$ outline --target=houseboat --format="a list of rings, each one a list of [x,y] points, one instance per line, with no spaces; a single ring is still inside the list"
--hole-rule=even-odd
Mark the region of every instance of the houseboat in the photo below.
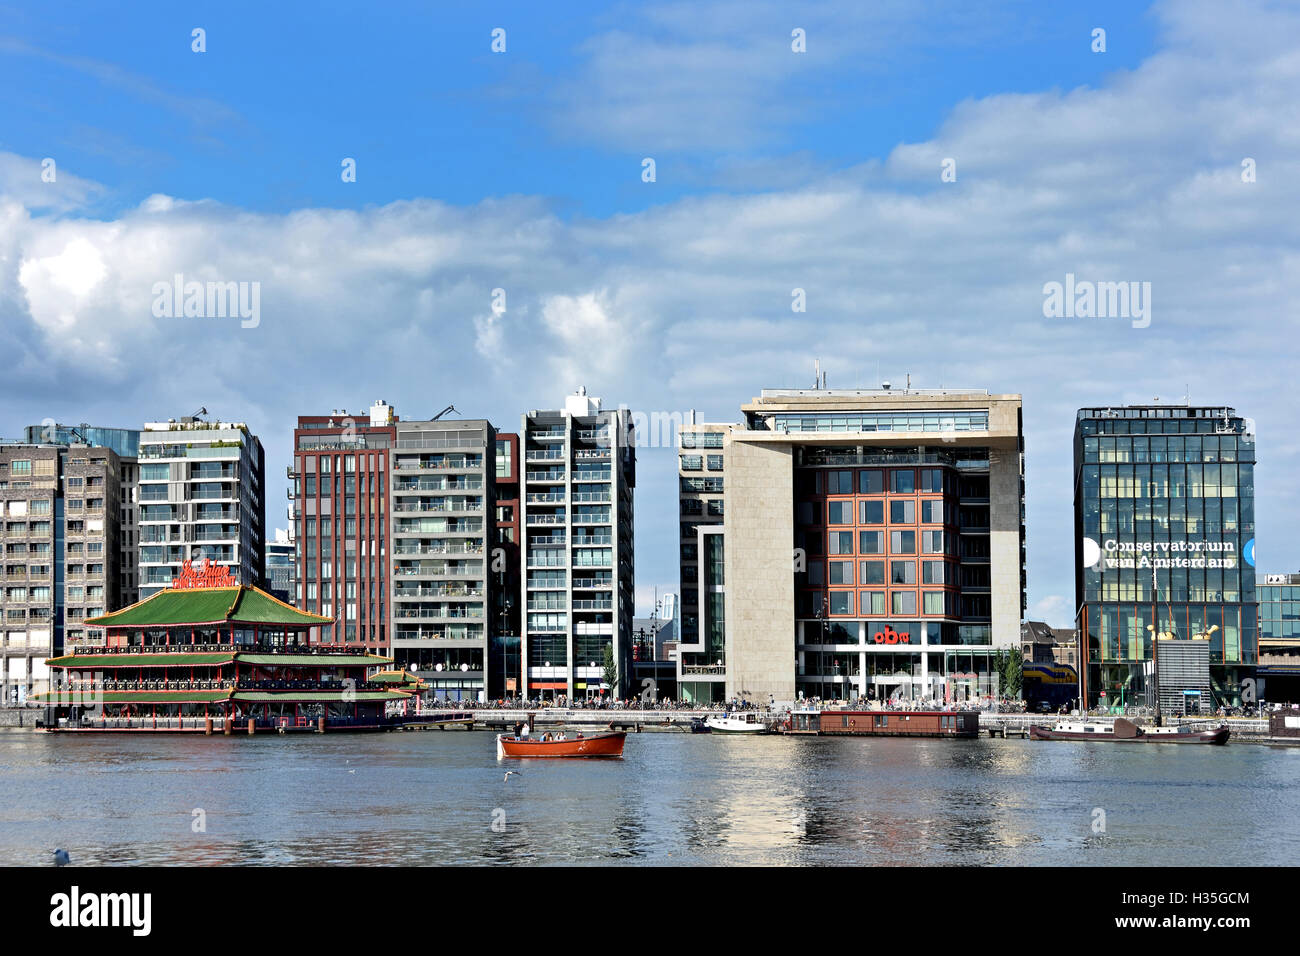
[[[896,737],[975,738],[979,733],[979,713],[975,711],[877,711],[811,710],[805,709],[792,712],[784,732],[800,735]]]
[[[84,622],[104,635],[48,662],[55,678],[53,690],[36,698],[47,707],[40,724],[50,732],[162,732],[231,733],[383,730],[400,723],[403,706],[420,688],[405,672],[382,673],[392,661],[357,649],[316,643],[312,632],[333,619],[303,612],[252,586],[189,586],[179,581],[138,604]]]

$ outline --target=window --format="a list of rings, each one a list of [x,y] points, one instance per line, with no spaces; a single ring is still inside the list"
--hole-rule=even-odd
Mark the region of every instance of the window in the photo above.
[[[860,502],[860,523],[865,524],[884,524],[884,515],[883,508],[885,503],[881,500],[864,500]]]
[[[853,553],[853,533],[848,531],[841,532],[837,531],[828,533],[827,537],[828,549],[827,553],[833,555]]]
[[[860,615],[885,615],[885,591],[862,591],[859,596],[860,602]]]
[[[940,524],[944,523],[944,514],[943,501],[936,499],[922,501],[922,523],[933,524]]]
[[[883,541],[883,532],[879,531],[863,531],[859,533],[859,554],[880,554],[884,553]]]
[[[852,606],[852,591],[831,591],[829,594],[829,613],[835,615],[847,615],[853,613]]]
[[[891,531],[890,548],[892,554],[916,554],[916,531]]]
[[[883,483],[883,472],[878,470],[864,470],[859,473],[859,493],[866,494],[878,494],[883,493],[884,488]]]
[[[862,561],[860,565],[860,583],[867,585],[885,585],[884,561]]]
[[[917,606],[916,599],[916,592],[910,591],[891,592],[891,599],[892,613],[898,615],[912,615],[916,613]]]
[[[32,464],[30,460],[15,460],[11,462],[10,471],[11,476],[30,476],[32,473]]]
[[[940,554],[944,553],[944,531],[922,531],[922,552],[928,554]]]
[[[922,583],[927,584],[941,584],[945,583],[945,563],[941,561],[924,561],[922,564]]]
[[[920,472],[920,490],[924,492],[934,492],[938,493],[943,491],[943,473],[941,469],[922,469]]]
[[[681,470],[688,471],[696,471],[702,469],[703,461],[702,456],[698,455],[680,455],[681,465]]]
[[[831,561],[829,564],[829,583],[832,585],[849,585],[853,584],[853,563],[850,561]]]
[[[828,505],[828,524],[836,525],[853,524],[853,501],[830,501]]]
[[[915,473],[910,470],[896,470],[891,472],[891,490],[895,493],[905,493],[909,494],[915,492]]]
[[[711,471],[723,470],[723,455],[708,455],[706,457],[707,469]]]
[[[890,523],[895,524],[915,524],[915,502],[911,500],[896,500],[890,502]]]
[[[916,584],[916,563],[912,561],[896,561],[890,562],[891,570],[891,584]]]
[[[853,473],[849,471],[828,471],[826,475],[826,494],[853,494]]]
[[[944,614],[944,596],[943,592],[925,592],[923,596],[924,608],[924,613],[929,614]]]

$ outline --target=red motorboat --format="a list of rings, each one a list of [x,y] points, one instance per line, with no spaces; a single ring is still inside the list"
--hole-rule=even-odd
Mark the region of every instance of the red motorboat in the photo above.
[[[539,737],[497,736],[497,756],[522,758],[549,757],[622,757],[626,732],[609,732],[590,735],[576,734],[572,735],[549,733]]]

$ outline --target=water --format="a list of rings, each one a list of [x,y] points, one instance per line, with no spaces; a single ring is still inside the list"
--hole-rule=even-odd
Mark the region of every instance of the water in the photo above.
[[[624,761],[496,760],[492,734],[466,731],[279,737],[57,736],[15,730],[0,734],[0,865],[48,864],[54,847],[68,848],[74,864],[610,864],[893,864],[1284,865],[1300,860],[1300,750],[1231,743],[1226,747],[1142,746],[979,739],[968,741],[753,737],[650,733],[629,736]],[[194,832],[195,810],[202,810],[207,832]],[[523,772],[503,780],[506,768]]]

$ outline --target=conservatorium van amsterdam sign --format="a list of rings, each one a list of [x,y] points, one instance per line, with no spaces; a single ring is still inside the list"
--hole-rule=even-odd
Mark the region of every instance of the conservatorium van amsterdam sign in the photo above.
[[[1108,539],[1101,544],[1101,560],[1103,569],[1148,569],[1153,568],[1224,569],[1236,568],[1238,564],[1235,541],[1124,542]]]
[[[233,576],[231,567],[214,565],[211,560],[204,558],[201,568],[195,569],[191,561],[184,561],[180,575],[173,579],[171,587],[176,589],[234,587],[238,585],[237,579]]]

